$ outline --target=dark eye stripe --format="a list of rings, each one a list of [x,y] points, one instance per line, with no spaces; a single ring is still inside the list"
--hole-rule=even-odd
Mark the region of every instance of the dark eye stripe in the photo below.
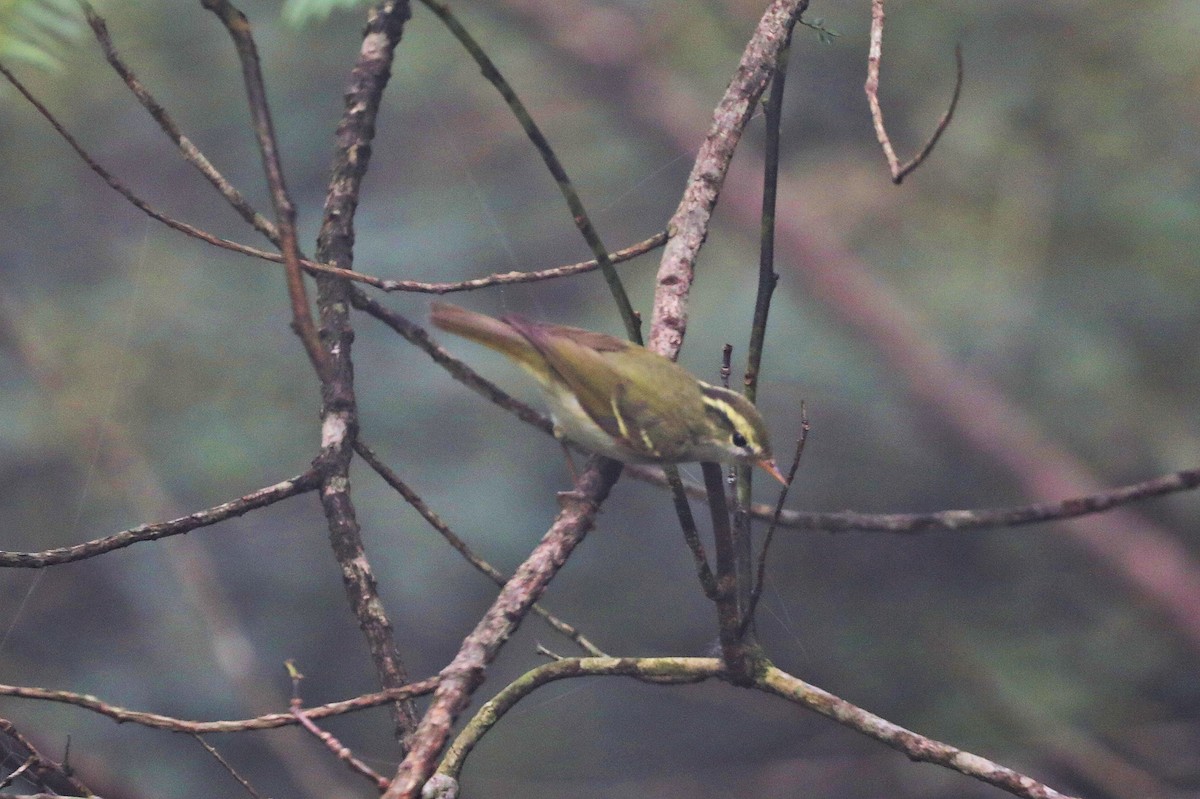
[[[706,411],[722,426],[726,429],[733,430],[737,430],[727,410],[728,405],[722,400],[706,394],[703,398]]]

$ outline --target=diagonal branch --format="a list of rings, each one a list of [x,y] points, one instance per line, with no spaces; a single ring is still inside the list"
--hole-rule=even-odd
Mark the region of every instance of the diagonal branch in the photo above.
[[[141,525],[107,537],[72,546],[36,552],[0,552],[0,568],[41,568],[83,560],[135,544],[185,533],[229,519],[315,489],[320,483],[319,473],[314,469],[292,478],[258,490],[232,501],[170,521]]]
[[[620,475],[621,464],[607,459],[597,459],[580,477],[573,491],[561,494],[562,510],[539,544],[519,567],[475,628],[463,641],[454,659],[440,673],[441,681],[416,733],[411,740],[411,748],[388,789],[383,799],[416,799],[426,781],[433,772],[436,760],[447,741],[454,722],[483,680],[485,670],[574,549],[584,538],[594,523],[599,507]]]
[[[417,493],[410,487],[361,440],[355,441],[355,450],[376,472],[384,481],[401,495],[439,534],[475,568],[502,588],[509,578],[473,551]],[[603,652],[572,625],[559,618],[536,602],[531,609],[540,616],[554,629],[571,640],[588,654],[594,656],[606,656]]]
[[[253,208],[245,198],[212,164],[189,138],[185,136],[171,115],[163,108],[120,56],[109,34],[106,22],[86,0],[77,0],[107,60],[137,99],[184,156],[221,194],[240,215],[248,223],[273,243],[279,245],[279,233],[275,226]]]
[[[787,40],[787,32],[807,7],[807,0],[774,0],[760,21],[746,47],[736,72],[715,110],[710,130],[700,148],[681,201],[667,229],[671,237],[665,248],[657,275],[657,285],[648,348],[673,359],[677,357],[686,330],[688,301],[697,257],[707,235],[710,220],[731,161],[742,134],[762,94],[775,72],[779,53]]]
[[[640,319],[634,311],[612,261],[564,167],[546,138],[519,97],[484,50],[459,21],[447,5],[437,0],[421,0],[441,20],[475,60],[483,75],[499,92],[511,110],[554,178],[571,212],[575,224],[595,256],[618,309],[630,339],[641,345]]]

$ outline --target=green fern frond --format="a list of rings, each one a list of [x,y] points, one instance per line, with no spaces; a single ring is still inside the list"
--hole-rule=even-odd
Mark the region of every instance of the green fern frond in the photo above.
[[[63,66],[58,56],[69,43],[78,38],[84,26],[78,6],[70,0],[0,0],[0,60],[25,62],[47,69],[59,69]]]

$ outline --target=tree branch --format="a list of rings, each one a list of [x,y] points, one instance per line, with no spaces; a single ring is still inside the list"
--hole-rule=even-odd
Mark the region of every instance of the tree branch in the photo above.
[[[877,138],[888,162],[894,184],[899,185],[904,178],[924,162],[952,120],[961,92],[963,81],[963,65],[961,45],[955,47],[956,71],[956,82],[948,109],[939,121],[932,135],[917,155],[903,165],[899,162],[884,123],[882,110],[878,97],[882,51],[882,40],[885,16],[883,0],[872,0],[872,19],[868,57],[868,76],[864,85]]]
[[[477,626],[463,641],[456,656],[440,674],[441,682],[411,742],[411,748],[383,799],[416,799],[434,769],[435,762],[447,740],[454,722],[483,680],[484,670],[519,625],[524,616],[593,525],[599,507],[620,475],[621,464],[607,459],[596,459],[580,477],[574,490],[560,495],[563,509],[542,540],[505,586]]]
[[[0,568],[43,568],[83,560],[135,544],[185,533],[223,521],[315,489],[319,484],[320,478],[317,470],[310,470],[293,478],[258,490],[232,501],[169,521],[140,525],[110,536],[71,546],[36,552],[0,552]]]
[[[744,129],[776,68],[779,52],[787,39],[787,32],[808,5],[807,0],[774,0],[758,24],[743,54],[739,67],[715,110],[712,124],[696,158],[681,202],[668,226],[670,238],[663,253],[656,279],[657,285],[648,348],[673,359],[679,354],[687,324],[687,306],[697,256],[707,235],[710,219],[734,152]]]
[[[109,718],[119,723],[131,723],[172,732],[191,734],[226,733],[277,728],[299,724],[291,712],[271,713],[249,719],[202,722],[131,710],[107,703],[92,695],[30,687],[0,684],[0,695],[73,705]],[[398,701],[432,693],[436,687],[438,678],[431,678],[399,687],[306,709],[304,713],[311,719],[324,718],[376,707]]]

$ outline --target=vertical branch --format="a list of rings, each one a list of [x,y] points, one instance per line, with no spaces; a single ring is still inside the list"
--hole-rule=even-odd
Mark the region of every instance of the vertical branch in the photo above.
[[[753,682],[751,653],[742,635],[741,610],[739,603],[738,565],[736,551],[725,494],[724,470],[718,463],[705,462],[701,464],[710,508],[714,539],[715,580],[716,590],[714,599],[717,609],[720,642],[723,659],[734,683],[747,686]]]
[[[350,493],[349,468],[358,431],[358,419],[351,351],[354,334],[349,317],[351,285],[344,279],[328,275],[316,276],[322,336],[330,354],[330,377],[322,386],[322,449],[319,459],[323,476],[321,499],[329,527],[331,547],[341,568],[345,591],[368,644],[382,688],[397,688],[410,681],[394,637],[393,628],[377,592],[375,578],[366,554]],[[345,96],[345,110],[336,132],[337,141],[318,243],[317,260],[348,269],[353,265],[354,219],[361,182],[368,168],[380,99],[390,77],[393,55],[411,11],[404,0],[385,0],[370,9],[358,60],[352,69],[350,85]],[[417,712],[412,700],[403,700],[392,707],[397,733],[404,741],[417,727]]]
[[[765,109],[766,118],[763,191],[760,233],[760,252],[757,293],[748,351],[748,360],[744,380],[746,397],[752,402],[756,401],[761,362],[771,298],[779,277],[774,268],[775,227],[782,111],[787,67],[795,18],[788,24],[783,44],[780,48],[770,93]]]
[[[227,0],[201,0],[204,7],[218,16],[227,29],[236,47],[242,67],[244,83],[266,175],[277,217],[276,225],[280,239],[279,244],[284,261],[293,316],[292,327],[301,340],[322,382],[328,379],[328,357],[319,339],[310,309],[300,264],[300,254],[295,223],[296,211],[287,190],[261,72],[260,64],[248,19]]]
[[[900,164],[884,125],[882,110],[878,98],[879,79],[882,54],[882,41],[885,19],[884,0],[872,0],[871,6],[872,18],[868,55],[868,75],[864,88],[869,104],[877,138],[884,153],[893,177],[899,172]]]
[[[765,105],[766,119],[763,190],[760,230],[760,251],[758,281],[744,380],[744,393],[751,402],[756,402],[766,330],[772,295],[778,280],[774,267],[775,227],[782,112],[788,60],[792,36],[796,19],[792,18],[787,24],[782,45],[778,52],[775,72],[771,81],[769,98]],[[733,542],[735,549],[739,622],[743,635],[753,636],[753,541],[750,509],[752,486],[752,467],[743,465],[737,468],[735,512],[733,518]]]

